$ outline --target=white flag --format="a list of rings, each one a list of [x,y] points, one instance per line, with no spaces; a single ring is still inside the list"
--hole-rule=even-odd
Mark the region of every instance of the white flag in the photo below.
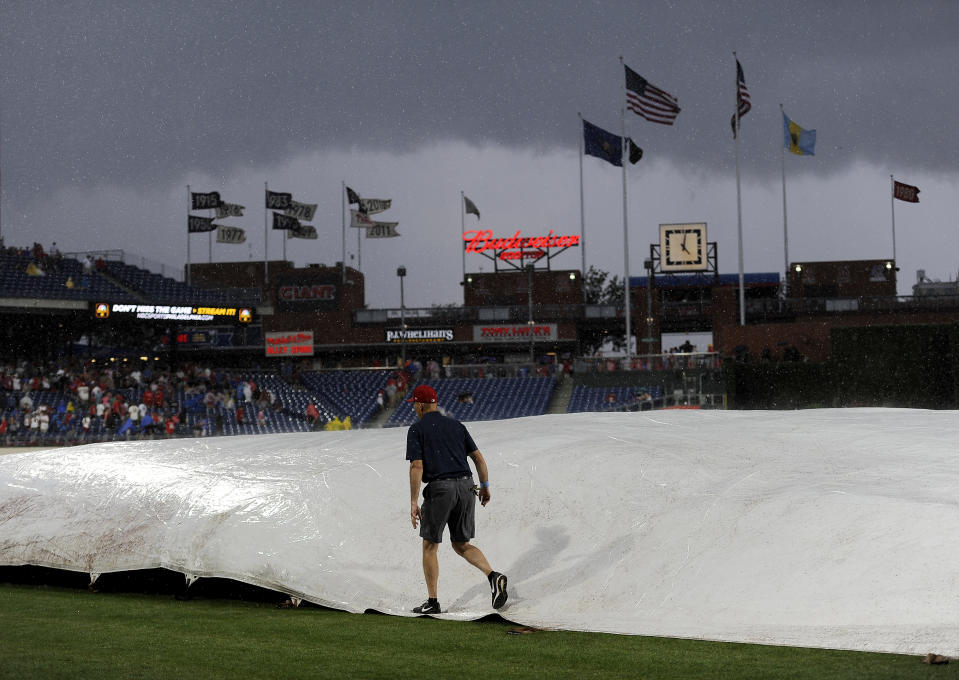
[[[246,238],[244,229],[240,228],[220,225],[217,229],[217,243],[232,244],[241,244],[245,242]]]
[[[292,200],[290,207],[284,211],[285,216],[293,217],[301,221],[309,222],[313,220],[317,208],[317,204],[308,204],[302,203]]]
[[[360,198],[359,202],[360,210],[369,214],[373,214],[385,211],[391,207],[391,199],[382,199]]]
[[[354,228],[365,228],[372,227],[375,223],[367,214],[358,210],[351,209],[351,221],[350,226]]]
[[[396,230],[398,222],[374,222],[372,226],[366,228],[366,238],[391,238],[401,236]]]

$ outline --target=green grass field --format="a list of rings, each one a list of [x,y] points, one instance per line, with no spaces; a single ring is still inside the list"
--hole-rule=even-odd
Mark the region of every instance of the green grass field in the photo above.
[[[830,678],[936,679],[959,678],[959,663],[927,667],[918,657],[585,633],[540,631],[523,635],[508,634],[516,625],[499,620],[467,623],[374,615],[356,615],[313,607],[280,610],[274,603],[221,598],[180,600],[165,594],[105,593],[42,585],[0,584],[0,678],[138,679],[161,678],[237,679],[242,678],[460,678],[471,675],[483,678],[685,678],[721,679]]]

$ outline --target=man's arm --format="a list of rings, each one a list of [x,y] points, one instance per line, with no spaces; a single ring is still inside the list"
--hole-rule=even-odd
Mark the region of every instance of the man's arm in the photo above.
[[[484,458],[481,452],[477,449],[467,454],[473,461],[480,484],[480,489],[478,493],[478,497],[481,501],[483,507],[491,500],[490,490],[489,486],[482,486],[488,483],[489,479],[487,466]]]
[[[423,472],[423,467],[422,460],[411,460],[410,465],[409,473],[410,481],[411,507],[410,505],[412,527],[416,528],[419,520],[421,519],[421,510],[418,502]]]

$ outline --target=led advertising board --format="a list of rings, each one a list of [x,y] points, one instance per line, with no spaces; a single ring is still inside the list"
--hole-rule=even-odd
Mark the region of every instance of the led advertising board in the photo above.
[[[204,321],[233,322],[247,324],[251,322],[253,317],[253,307],[230,307],[162,305],[98,302],[93,304],[94,316],[99,319],[133,318],[141,320]]]

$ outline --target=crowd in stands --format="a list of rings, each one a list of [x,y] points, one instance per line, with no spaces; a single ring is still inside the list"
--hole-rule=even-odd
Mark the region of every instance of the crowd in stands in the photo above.
[[[80,443],[108,439],[144,437],[200,436],[252,431],[266,431],[280,419],[297,425],[296,430],[320,429],[335,419],[338,429],[353,427],[349,414],[322,416],[312,398],[311,409],[294,411],[278,393],[283,387],[260,387],[252,375],[185,363],[173,370],[155,369],[147,362],[115,362],[97,363],[75,359],[63,362],[0,364],[0,444]],[[286,385],[285,392],[292,393],[295,385]],[[254,429],[238,427],[243,425],[258,426]]]

